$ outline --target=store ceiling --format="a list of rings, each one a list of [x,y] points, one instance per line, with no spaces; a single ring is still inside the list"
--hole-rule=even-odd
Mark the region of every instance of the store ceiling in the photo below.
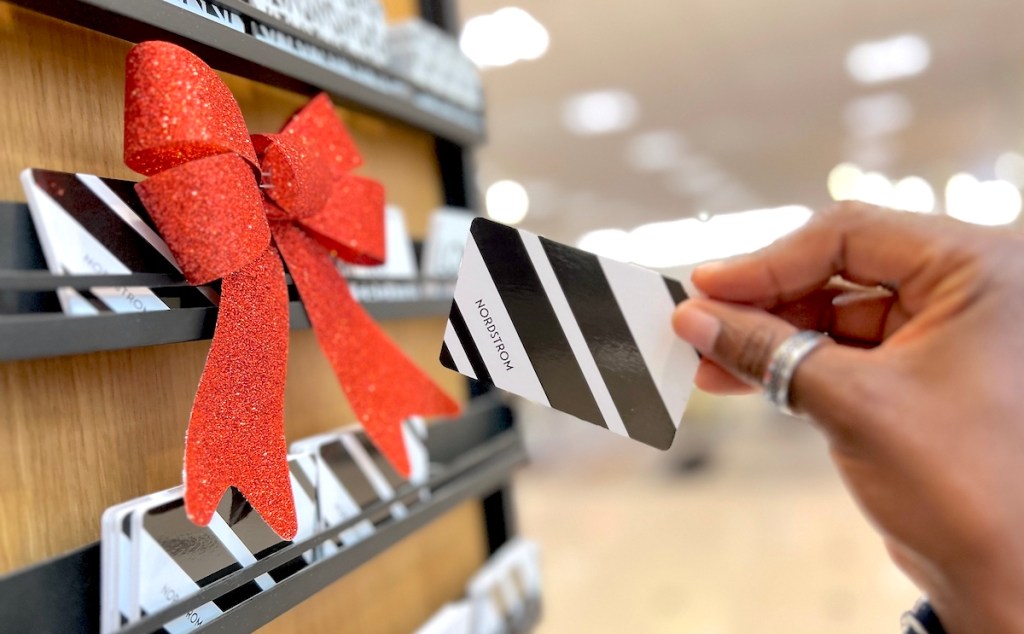
[[[477,153],[481,187],[508,177],[526,185],[532,206],[522,226],[571,243],[588,230],[607,227],[630,228],[651,221],[793,203],[821,206],[829,200],[825,179],[833,166],[846,159],[895,178],[918,174],[932,183],[940,196],[946,180],[959,170],[992,179],[994,158],[1006,150],[1024,151],[1024,4],[1018,0],[650,0],[629,2],[606,0],[521,0],[514,4],[532,14],[550,33],[550,48],[541,59],[483,71],[489,110],[489,144]],[[918,33],[931,47],[931,64],[922,75],[869,87],[855,82],[846,71],[846,53],[859,42],[903,34]],[[562,103],[577,93],[608,89],[623,90],[637,99],[637,117],[630,129],[599,136],[578,136],[565,129]],[[627,156],[633,136],[653,130],[684,140],[685,150],[674,166],[655,172],[636,172]],[[843,115],[855,99],[880,95],[903,106],[901,129],[874,134],[850,128]],[[459,0],[462,20],[508,6],[500,0]]]

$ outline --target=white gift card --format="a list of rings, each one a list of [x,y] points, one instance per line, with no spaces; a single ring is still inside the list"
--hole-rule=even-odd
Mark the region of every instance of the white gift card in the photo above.
[[[437,209],[430,219],[427,237],[424,243],[422,269],[425,278],[453,278],[457,276],[467,240],[470,234],[470,227],[475,216],[470,210],[450,207]]]
[[[492,382],[496,387],[663,450],[673,444],[700,360],[696,350],[674,334],[671,327],[672,311],[687,295],[681,283],[644,268],[602,257],[478,217],[473,223],[460,270],[441,354],[442,365],[475,379]]]
[[[188,519],[184,509],[183,488],[179,486],[110,508],[104,514],[102,522],[101,561],[101,633],[108,634],[181,601],[227,575],[254,564],[292,543],[281,539],[263,520],[242,495],[232,487],[223,497],[208,526],[198,526]],[[307,552],[288,561],[236,589],[194,609],[164,625],[162,631],[177,634],[195,630],[241,602],[271,587],[313,562],[315,553]],[[317,527],[316,484],[316,457],[307,454],[289,456],[292,490],[295,499],[298,528],[294,541],[301,541],[313,536]]]
[[[373,279],[404,280],[415,279],[417,275],[417,266],[415,254],[406,223],[404,214],[398,206],[388,205],[385,212],[385,234],[386,258],[384,264],[373,266],[363,266],[344,263],[340,266],[345,275],[354,279]]]
[[[22,172],[21,179],[32,219],[39,237],[48,269],[55,274],[94,275],[144,273],[181,274],[180,269],[166,244],[158,234],[134,190],[134,182],[102,178],[92,175],[29,169]],[[70,315],[93,315],[106,312],[129,313],[167,310],[180,305],[210,306],[216,302],[216,293],[206,287],[177,289],[174,294],[157,292],[147,287],[94,287],[87,290],[59,288],[57,294],[64,312]]]

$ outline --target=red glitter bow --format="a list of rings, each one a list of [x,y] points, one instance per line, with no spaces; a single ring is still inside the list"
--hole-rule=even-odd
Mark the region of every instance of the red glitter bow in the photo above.
[[[281,259],[282,255],[303,300],[317,338],[366,433],[401,474],[410,473],[400,422],[411,415],[453,415],[459,407],[407,358],[357,303],[330,259],[331,250],[351,263],[378,264],[384,259],[383,188],[378,182],[349,173],[363,161],[326,94],[317,96],[291,118],[280,133],[250,136],[236,100],[215,72],[190,52],[165,42],[144,42],[134,47],[127,57],[125,129],[125,163],[149,178],[135,187],[190,283],[199,285],[222,278],[220,310],[212,344],[192,409],[184,458],[185,502],[190,519],[201,525],[208,524],[226,488],[234,485],[280,536],[290,540],[298,531],[286,457],[283,409],[288,340],[288,295]]]

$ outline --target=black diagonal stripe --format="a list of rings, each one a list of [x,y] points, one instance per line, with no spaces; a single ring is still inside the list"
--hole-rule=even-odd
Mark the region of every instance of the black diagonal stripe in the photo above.
[[[531,260],[518,230],[492,222],[477,220],[471,225],[471,232],[484,262],[551,406],[589,422],[605,427],[606,423]]]
[[[439,358],[441,364],[444,367],[458,372],[459,370],[453,358],[447,345],[447,343],[443,342]]]
[[[35,170],[33,174],[37,185],[131,271],[153,273],[177,273],[177,269],[147,241],[126,223],[73,174]],[[141,206],[136,197],[135,204]]]
[[[243,602],[259,594],[262,590],[258,584],[254,581],[249,581],[243,585],[219,597],[212,602],[223,611],[229,610],[237,606]]]
[[[666,285],[674,303],[678,305],[680,303],[688,299],[688,296],[680,282],[676,280],[665,277],[662,277]]]
[[[630,437],[661,449],[666,449],[671,445],[676,429],[647,366],[630,331],[622,311],[602,270],[597,256],[542,238],[542,244],[570,306],[628,432]],[[632,307],[642,311],[644,307]]]
[[[309,479],[306,473],[300,465],[300,461],[296,459],[290,462],[289,467],[291,475],[294,477],[302,490],[310,500],[316,500],[316,487]]]
[[[360,433],[355,436],[362,447],[384,478],[395,491],[407,482],[399,475],[384,456],[380,452],[371,442],[365,434]]]
[[[233,572],[243,568],[209,528],[195,525],[186,515],[182,498],[178,498],[146,511],[143,517],[143,528],[178,565],[194,581],[200,586],[205,586]]]
[[[478,381],[491,382],[491,377],[470,333],[463,317],[456,303],[453,301],[449,317],[449,321],[452,325],[454,331],[461,344],[474,373]]]
[[[299,556],[283,564],[269,573],[270,577],[277,583],[300,571],[309,565],[301,556]]]
[[[676,280],[662,276],[674,303],[677,305],[688,299],[688,295],[680,282]],[[703,357],[702,353],[695,350],[698,357],[702,359]]]
[[[109,313],[113,311],[89,290],[85,289],[80,289],[72,292],[77,292],[82,299],[86,301],[101,313]]]
[[[336,478],[361,509],[366,509],[379,501],[379,497],[368,479],[340,440],[335,440],[321,446],[319,450],[320,456]]]

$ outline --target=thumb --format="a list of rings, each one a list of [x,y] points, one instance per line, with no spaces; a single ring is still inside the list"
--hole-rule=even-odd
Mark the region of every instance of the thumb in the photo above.
[[[702,298],[686,300],[676,308],[673,318],[674,331],[704,355],[736,378],[748,384],[760,386],[775,350],[789,337],[798,331],[793,325],[761,309]],[[790,384],[790,402],[794,409],[807,412],[826,426],[844,424],[837,417],[847,417],[842,413],[863,409],[865,401],[855,402],[860,389],[851,389],[855,376],[870,376],[870,372],[862,372],[866,365],[868,352],[826,342],[805,357],[798,366]]]

